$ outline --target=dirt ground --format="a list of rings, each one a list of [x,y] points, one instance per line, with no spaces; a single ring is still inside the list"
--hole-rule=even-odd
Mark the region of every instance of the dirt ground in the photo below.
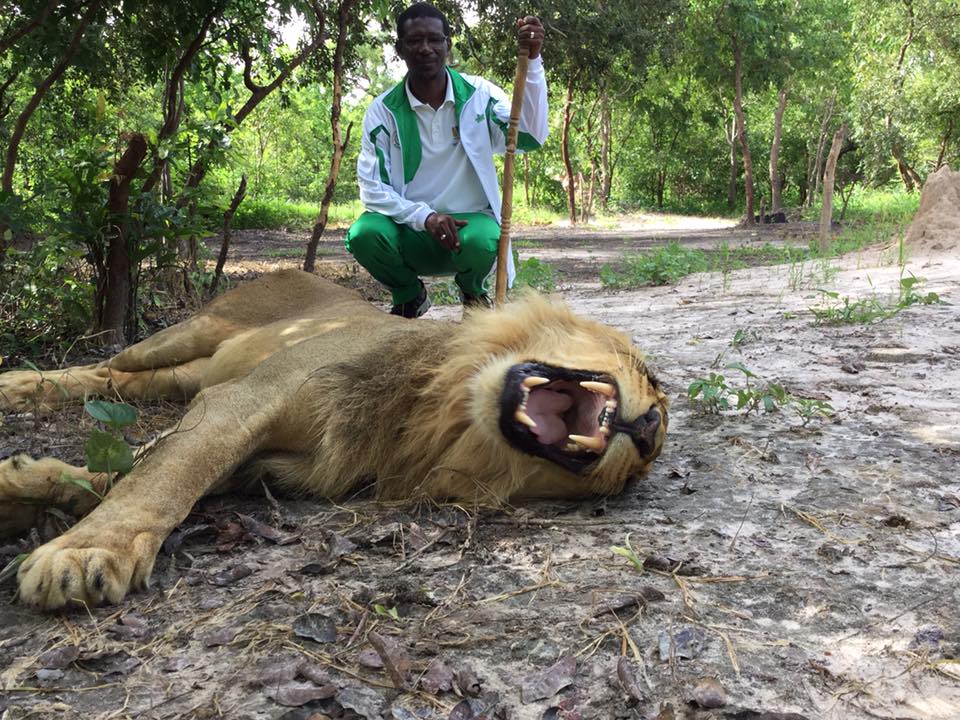
[[[767,720],[771,719],[960,718],[960,253],[912,253],[901,266],[896,249],[871,249],[836,260],[693,275],[673,286],[611,292],[599,287],[598,268],[627,252],[675,240],[710,250],[721,244],[805,243],[813,228],[789,224],[746,232],[727,223],[653,219],[602,231],[520,229],[521,258],[536,257],[559,268],[559,292],[577,311],[627,331],[649,355],[672,399],[668,443],[650,475],[618,497],[576,504],[543,502],[478,513],[459,507],[389,507],[361,497],[334,504],[275,499],[225,498],[205,500],[164,547],[150,591],[132,595],[118,607],[41,615],[12,604],[0,605],[0,718],[223,718],[551,719],[626,718]],[[835,415],[806,421],[794,407],[761,414],[706,414],[686,397],[688,384],[715,371],[740,388],[744,374],[727,366],[738,362],[755,373],[752,388],[777,382],[795,396],[830,403]],[[23,451],[78,460],[91,422],[72,409],[54,417],[6,416],[0,429],[0,455]],[[911,272],[948,304],[914,305],[883,321],[838,326],[815,323],[811,308],[824,308],[822,288],[887,304]],[[235,277],[297,264],[298,234],[239,232],[229,268]],[[336,236],[322,242],[322,271],[383,304],[386,296],[348,261]],[[177,416],[175,405],[145,406],[131,440],[146,440]],[[0,550],[0,563],[36,545],[49,528]],[[441,306],[431,316],[457,320],[459,306]]]

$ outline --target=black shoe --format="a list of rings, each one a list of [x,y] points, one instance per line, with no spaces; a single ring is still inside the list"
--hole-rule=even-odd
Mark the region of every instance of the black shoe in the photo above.
[[[488,295],[485,293],[477,296],[467,295],[466,293],[462,293],[462,302],[464,310],[492,309],[493,304]]]
[[[432,306],[426,288],[421,280],[421,288],[419,293],[413,300],[397,305],[393,305],[390,314],[399,316],[410,319],[414,319],[423,315]]]

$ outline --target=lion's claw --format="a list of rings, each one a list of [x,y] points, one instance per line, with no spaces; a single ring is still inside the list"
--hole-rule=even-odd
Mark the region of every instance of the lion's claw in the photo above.
[[[124,550],[99,547],[74,547],[70,540],[71,532],[35,550],[22,564],[18,573],[20,599],[25,603],[43,609],[56,609],[72,603],[82,603],[90,606],[120,602],[129,591],[146,587],[151,573],[159,543],[148,533],[137,534]]]

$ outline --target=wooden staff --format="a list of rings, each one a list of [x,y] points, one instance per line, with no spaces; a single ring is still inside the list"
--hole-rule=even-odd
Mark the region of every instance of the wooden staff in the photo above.
[[[498,308],[505,303],[507,286],[507,267],[509,258],[510,230],[512,212],[513,182],[516,148],[520,115],[524,94],[530,48],[521,46],[518,51],[517,65],[513,93],[510,118],[508,128],[504,163],[500,234],[498,244],[498,254],[495,293],[495,303]]]

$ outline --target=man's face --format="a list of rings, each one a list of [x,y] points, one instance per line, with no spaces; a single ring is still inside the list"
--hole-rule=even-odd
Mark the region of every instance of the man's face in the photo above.
[[[423,80],[432,79],[444,71],[445,62],[450,49],[450,39],[444,34],[443,24],[440,19],[431,17],[422,17],[407,20],[404,25],[402,38],[398,43],[398,52],[406,64],[410,74],[414,79]]]

